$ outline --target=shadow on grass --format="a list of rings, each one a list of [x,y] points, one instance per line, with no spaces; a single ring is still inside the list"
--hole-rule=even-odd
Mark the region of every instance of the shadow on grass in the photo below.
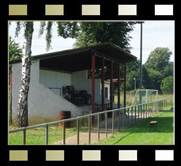
[[[122,137],[112,144],[115,145],[123,139],[127,137],[133,133],[131,132],[126,135]]]
[[[167,112],[172,112],[173,114],[173,111],[167,110],[162,110],[164,111],[158,111],[160,112],[164,112],[162,113]]]
[[[151,133],[149,134],[153,133],[154,134],[159,133],[157,134],[162,133],[173,133],[173,117],[161,117],[157,116],[159,117],[150,117],[139,122],[140,123],[134,124],[135,125],[128,127],[130,128],[127,128],[120,132],[120,133],[124,133],[127,135],[125,135],[119,139],[117,141],[113,143],[114,145],[118,143],[125,138],[130,136],[131,134],[138,133]],[[157,121],[157,130],[153,131],[149,131],[149,122],[151,121]],[[166,112],[168,111],[164,111],[162,112]],[[168,112],[170,112],[169,110]]]
[[[157,130],[153,131],[151,131],[152,132],[163,133],[169,133],[173,132],[173,117],[149,117],[149,118],[142,121],[138,123],[133,125],[134,126],[130,126],[130,128],[126,128],[128,129],[122,131],[124,134],[124,132],[139,133],[143,133],[150,132],[150,130],[149,132],[149,122],[152,121],[157,121]]]

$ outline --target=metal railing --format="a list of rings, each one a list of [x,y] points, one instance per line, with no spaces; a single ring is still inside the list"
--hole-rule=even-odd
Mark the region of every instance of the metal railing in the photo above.
[[[26,130],[32,129],[40,127],[45,127],[45,144],[48,145],[48,136],[49,126],[52,125],[62,123],[63,130],[63,145],[67,144],[66,143],[66,124],[67,122],[76,121],[75,126],[76,126],[77,144],[78,145],[79,145],[80,137],[79,138],[80,132],[80,120],[84,118],[87,118],[88,126],[88,143],[91,144],[91,132],[92,120],[91,122],[92,116],[98,117],[97,118],[97,137],[99,141],[100,139],[100,123],[102,116],[104,120],[102,124],[105,123],[105,130],[106,138],[108,135],[108,122],[113,124],[111,124],[112,135],[115,131],[115,124],[117,127],[117,131],[119,132],[121,128],[129,127],[135,123],[139,122],[139,121],[149,117],[150,116],[155,113],[166,108],[167,104],[167,99],[163,99],[165,100],[161,100],[147,103],[130,106],[112,110],[108,110],[100,112],[95,113],[73,118],[56,121],[51,122],[38,125],[30,126],[12,130],[9,131],[9,133],[20,132],[18,131],[23,131],[23,145],[26,145]],[[121,116],[120,112],[124,109],[124,113],[122,118],[121,120]],[[112,118],[108,118],[108,114],[112,113]]]

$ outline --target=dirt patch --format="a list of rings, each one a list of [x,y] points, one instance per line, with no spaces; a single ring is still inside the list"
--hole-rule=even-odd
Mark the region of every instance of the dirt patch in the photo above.
[[[80,133],[79,138],[79,145],[89,144],[89,133]],[[77,145],[77,135],[73,135],[75,136],[72,136],[66,139],[66,140],[65,144],[68,145]],[[91,133],[91,143],[96,143],[98,140],[98,134],[96,133]],[[61,141],[55,142],[51,144],[53,145],[62,145],[63,143],[62,139]],[[100,140],[104,139],[105,137],[106,139],[106,134],[104,133],[100,133]],[[112,135],[112,133],[108,133],[107,136],[108,137]]]

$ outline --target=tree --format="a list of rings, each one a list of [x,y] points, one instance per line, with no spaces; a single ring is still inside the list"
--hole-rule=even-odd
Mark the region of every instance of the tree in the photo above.
[[[173,62],[170,62],[170,57],[172,54],[172,52],[168,49],[170,48],[158,47],[151,52],[146,62],[143,66],[145,67],[145,83],[145,88],[149,88],[161,90],[160,88],[163,79],[169,76],[173,76]],[[147,77],[146,75],[147,72]]]
[[[34,28],[34,22],[30,21],[26,22],[22,22],[18,21],[17,24],[15,33],[16,37],[18,36],[21,29],[24,28],[24,34],[25,40],[23,44],[22,61],[21,83],[19,94],[18,106],[17,125],[19,127],[29,126],[28,125],[28,99],[29,87],[30,79],[31,59],[31,53],[32,39]],[[58,29],[59,35],[65,37],[65,38],[70,37],[75,35],[74,32],[75,32],[76,24],[70,22],[66,22],[65,24],[61,22],[56,23]],[[47,45],[46,50],[47,50],[51,47],[52,29],[53,22],[41,22],[40,24],[40,28],[39,32],[40,36],[44,33],[45,26],[46,28],[46,39]],[[61,32],[61,30],[65,27],[63,26],[67,26],[69,28]]]
[[[9,40],[9,60],[18,59],[16,58],[21,58],[22,54],[22,49],[20,48],[20,44],[15,42],[14,38],[13,40],[11,36],[10,35]]]
[[[74,36],[76,39],[76,41],[74,45],[76,47],[84,47],[107,42],[111,42],[119,46],[123,49],[129,52],[131,48],[129,42],[131,38],[131,36],[129,36],[129,34],[134,28],[135,22],[80,22],[82,23],[78,23],[78,27],[76,32]],[[105,75],[105,79],[110,79],[110,66],[107,66],[106,68]],[[115,63],[113,66],[113,78],[117,78],[117,66]],[[96,71],[96,78],[100,78],[101,76],[101,72],[98,68]],[[89,70],[89,78],[91,78],[91,77],[90,73],[91,73]]]
[[[154,89],[153,86],[152,78],[150,78],[149,71],[143,64],[142,69],[143,70],[142,73],[143,79],[142,80],[142,84],[145,89]]]
[[[155,69],[153,70],[159,71],[162,75],[163,77],[167,76],[172,73],[173,75],[173,67],[171,63],[169,62],[170,58],[170,57],[172,54],[172,52],[168,49],[170,48],[158,47],[154,49],[155,50],[151,52],[145,64],[145,67]]]
[[[54,22],[57,27],[57,31],[59,36],[66,38],[70,37],[82,41],[85,39],[85,44],[88,44],[86,37],[87,35],[88,39],[92,39],[91,43],[96,44],[94,43],[109,42],[113,42],[128,51],[129,49],[129,38],[128,34],[133,28],[134,23],[129,23],[125,22],[116,24],[117,23],[87,22]],[[21,84],[19,93],[18,108],[18,126],[28,126],[28,98],[30,78],[31,60],[31,49],[32,39],[34,28],[34,22],[29,21],[27,22],[22,22],[18,21],[15,34],[18,36],[21,29],[24,28],[24,33],[25,41],[23,45],[22,63]],[[53,22],[49,21],[49,22],[42,21],[40,25],[39,35],[41,36],[46,29],[46,40],[47,44],[46,49],[47,50],[51,48],[52,28]],[[86,36],[82,36],[85,34]],[[109,69],[106,70],[109,71]]]
[[[164,78],[169,76],[173,76],[173,62],[168,62],[170,63],[166,66],[165,67],[163,71],[163,76]]]
[[[161,73],[160,72],[155,70],[151,68],[147,68],[149,79],[150,77],[149,81],[150,81],[149,85],[150,83],[150,88],[160,90],[160,88],[161,82],[163,78]]]
[[[170,76],[168,77],[167,77],[163,80],[161,85],[161,89],[163,93],[173,93],[173,78],[174,77]]]
[[[18,108],[17,122],[17,126],[21,127],[28,126],[28,96],[29,90],[30,76],[31,62],[30,58],[31,54],[31,48],[33,32],[34,31],[33,26],[33,22],[17,22],[16,35],[17,37],[22,25],[23,25],[25,29],[24,34],[25,40],[23,44],[22,59],[22,65],[21,80],[21,84],[19,93]]]
[[[131,36],[129,36],[129,32],[133,31],[135,23],[136,22],[81,22],[83,23],[79,23],[79,27],[75,37],[76,39],[76,43],[73,45],[76,47],[83,47],[93,45],[99,43],[111,42],[119,46],[129,52],[131,48],[129,42],[131,38]]]
[[[137,61],[131,62],[127,64],[127,83],[126,81],[127,90],[133,90],[134,88],[135,80],[134,82],[133,78],[136,78],[136,84],[138,89],[139,81],[139,76],[140,72],[139,67],[140,69],[140,63],[138,59]]]

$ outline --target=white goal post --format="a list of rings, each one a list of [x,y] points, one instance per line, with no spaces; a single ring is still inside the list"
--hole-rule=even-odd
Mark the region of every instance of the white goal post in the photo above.
[[[154,101],[158,101],[158,90],[152,89],[138,89],[135,94],[134,98],[133,98],[131,106],[132,105],[142,104]]]

